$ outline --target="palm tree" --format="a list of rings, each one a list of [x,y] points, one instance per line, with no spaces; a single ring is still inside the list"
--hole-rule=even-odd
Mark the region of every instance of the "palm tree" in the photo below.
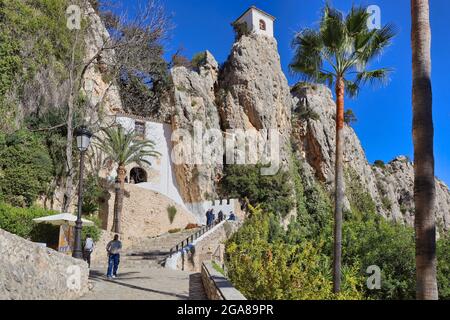
[[[433,144],[434,134],[432,114],[431,58],[431,33],[429,15],[429,0],[411,0],[412,29],[411,34],[412,43],[413,81],[413,130],[414,152],[414,165],[415,177],[414,184],[415,218],[416,258],[416,299],[438,299],[438,293],[436,277],[436,232],[434,211],[435,195],[434,155]]]
[[[116,190],[114,209],[114,218],[113,231],[119,234],[121,230],[120,225],[124,193],[124,186],[126,174],[126,166],[132,163],[135,163],[141,166],[144,163],[150,165],[148,158],[151,157],[156,157],[160,155],[158,151],[154,151],[155,143],[149,140],[141,139],[132,131],[127,131],[121,126],[120,126],[103,129],[104,137],[97,137],[96,146],[106,154],[106,161],[111,161],[117,165],[117,181],[119,186]]]
[[[385,68],[373,70],[368,70],[368,64],[381,55],[383,51],[390,43],[395,34],[394,26],[388,24],[379,29],[368,30],[367,22],[370,16],[366,9],[362,7],[353,7],[347,17],[327,4],[324,9],[318,30],[310,29],[305,29],[297,33],[293,41],[293,46],[296,50],[295,54],[290,66],[292,72],[300,74],[304,80],[314,82],[325,83],[332,87],[334,83],[336,98],[336,132],[335,187],[334,234],[333,274],[333,288],[335,293],[340,292],[341,268],[341,251],[343,202],[344,198],[343,141],[344,113],[344,95],[356,96],[361,86],[368,82],[372,84],[376,82],[386,82],[390,70]]]

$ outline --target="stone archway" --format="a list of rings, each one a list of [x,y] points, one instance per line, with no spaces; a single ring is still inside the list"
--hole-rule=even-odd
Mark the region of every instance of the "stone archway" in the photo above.
[[[148,177],[147,172],[143,169],[139,167],[135,167],[130,170],[130,183],[133,184],[143,183],[148,181]]]

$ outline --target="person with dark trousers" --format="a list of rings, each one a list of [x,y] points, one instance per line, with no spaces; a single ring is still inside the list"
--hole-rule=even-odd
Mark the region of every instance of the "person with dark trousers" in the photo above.
[[[224,215],[222,210],[220,210],[218,214],[218,221],[221,222],[224,220]]]
[[[211,224],[213,225],[215,222],[216,218],[214,213],[214,209],[211,209]]]
[[[122,248],[122,244],[120,240],[118,235],[115,235],[113,240],[108,243],[106,249],[108,253],[108,263],[107,278],[110,279],[116,278],[117,276],[118,267],[120,262],[120,253]]]
[[[209,226],[211,222],[211,209],[208,209],[206,212],[206,225]]]
[[[94,242],[90,234],[88,234],[85,241],[84,248],[84,260],[88,263],[88,267],[90,268],[91,262],[91,255],[94,249]]]

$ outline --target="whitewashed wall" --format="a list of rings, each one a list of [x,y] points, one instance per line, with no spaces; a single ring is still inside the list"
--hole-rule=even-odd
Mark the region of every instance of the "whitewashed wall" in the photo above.
[[[247,25],[250,30],[250,31],[255,32],[255,33],[272,37],[274,36],[274,21],[266,15],[262,14],[262,13],[255,9],[252,9],[239,19],[238,23],[247,23]],[[266,23],[266,30],[261,30],[259,26],[259,21],[262,20]]]
[[[252,19],[254,28],[254,32],[258,34],[262,34],[271,37],[275,36],[274,35],[274,25],[273,20],[256,10],[252,10]],[[266,23],[266,30],[260,30],[259,25],[259,21],[262,20]]]
[[[180,205],[185,206],[178,188],[171,159],[171,132],[172,134],[171,126],[166,124],[150,122],[146,122],[146,138],[154,142],[155,144],[155,151],[158,151],[162,155],[158,158],[148,158],[152,165],[151,168],[144,168],[148,172],[153,172],[157,174],[149,175],[148,182],[138,184],[138,186],[158,192],[168,197]],[[116,121],[127,130],[134,130],[135,120],[127,117],[118,117]]]
[[[158,158],[151,158],[147,159],[152,163],[151,167],[143,167],[147,172],[149,182],[136,184],[136,186],[161,193],[192,213],[196,218],[198,224],[206,224],[206,210],[213,208],[217,217],[218,212],[221,211],[228,216],[231,210],[236,213],[239,203],[236,199],[225,200],[207,201],[195,203],[185,203],[179,190],[174,171],[174,166],[171,159],[172,145],[171,136],[172,132],[171,125],[146,121],[146,139],[152,140],[155,144],[155,150],[162,155]],[[117,122],[127,130],[134,130],[136,120],[128,117],[117,117]],[[115,179],[116,175],[116,167],[110,172],[110,179]],[[138,165],[131,165],[127,167],[127,176],[132,168]],[[138,120],[140,123],[145,121]]]

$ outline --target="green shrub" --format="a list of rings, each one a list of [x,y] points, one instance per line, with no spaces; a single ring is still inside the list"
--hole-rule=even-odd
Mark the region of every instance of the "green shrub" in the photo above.
[[[52,162],[45,145],[40,137],[36,134],[25,131],[19,131],[9,135],[0,132],[0,190],[3,200],[16,206],[31,206],[38,197],[46,193],[49,183],[52,178],[53,169]]]
[[[221,181],[221,192],[223,197],[246,199],[253,205],[260,205],[263,210],[274,214],[281,217],[285,217],[295,206],[295,200],[293,196],[293,185],[287,182],[290,180],[289,173],[281,171],[275,175],[269,176],[264,176],[260,174],[261,165],[229,165],[225,167],[223,179]]]
[[[167,208],[168,216],[171,224],[172,224],[174,220],[177,213],[177,210],[175,206],[171,205],[170,204]]]
[[[97,215],[91,215],[84,218],[93,222],[94,222],[94,226],[83,226],[82,231],[82,241],[86,240],[87,235],[90,235],[94,242],[98,241],[100,238],[102,231],[101,227],[102,223],[100,219]]]
[[[36,231],[36,228],[40,228],[33,220],[33,219],[54,214],[55,212],[36,207],[26,208],[20,208],[14,207],[8,204],[0,203],[0,228],[4,230],[24,238],[36,240],[37,235],[40,233]]]
[[[352,109],[349,109],[345,111],[344,116],[344,121],[347,125],[351,126],[353,124],[357,122],[357,118]]]
[[[437,242],[437,278],[438,284],[439,298],[443,300],[450,300],[450,233],[440,238]]]
[[[374,166],[378,167],[382,169],[385,169],[386,167],[385,162],[381,160],[375,160],[374,162]]]
[[[343,263],[347,265],[353,265],[358,264],[361,268],[360,272],[363,276],[367,268],[372,265],[376,265],[381,268],[382,275],[381,290],[370,290],[366,289],[365,296],[375,299],[414,299],[415,295],[415,254],[414,233],[412,228],[391,222],[376,214],[370,214],[365,216],[365,220],[353,219],[344,222],[343,231]]]
[[[243,23],[237,23],[233,25],[233,27],[235,34],[235,39],[236,41],[240,39],[241,37],[245,35],[249,35],[251,32],[246,22],[241,22]]]
[[[203,63],[205,62],[206,56],[206,52],[198,52],[200,53],[196,53],[191,60],[191,63],[192,67],[198,70]]]
[[[319,299],[363,299],[360,287],[363,281],[355,268],[344,268],[342,293],[336,296],[332,291],[331,263],[329,257],[322,253],[323,243],[316,243],[305,241],[295,244],[286,243],[277,239],[270,240],[270,215],[262,213],[261,209],[252,209],[251,216],[240,229],[227,243],[226,252],[226,262],[229,278],[237,288],[249,299],[277,299],[296,300]]]
[[[346,168],[345,172],[346,184],[346,194],[350,202],[352,214],[362,219],[366,215],[376,213],[376,205],[367,189],[356,172],[353,168]]]

